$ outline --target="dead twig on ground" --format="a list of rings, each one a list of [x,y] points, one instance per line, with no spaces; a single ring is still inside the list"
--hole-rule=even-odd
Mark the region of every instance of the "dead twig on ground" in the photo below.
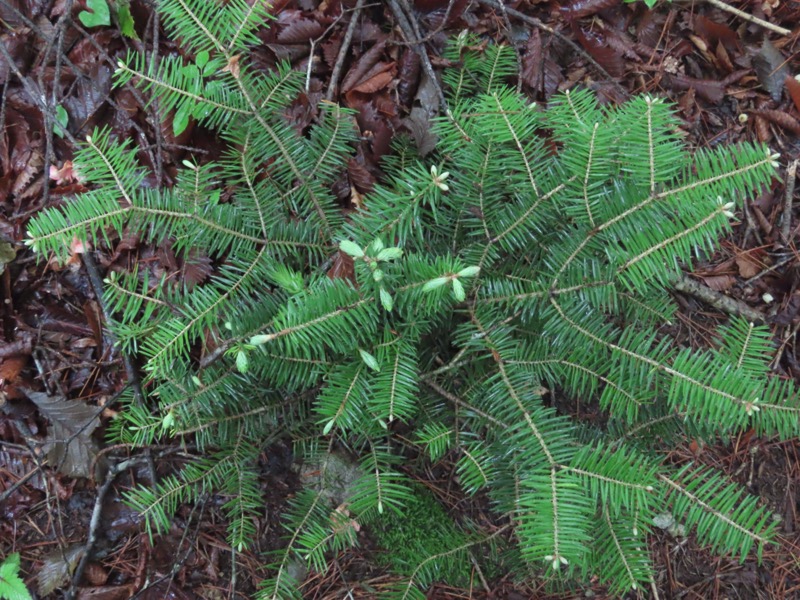
[[[420,57],[425,72],[434,86],[444,114],[457,128],[465,141],[471,141],[468,135],[457,122],[450,111],[442,88],[437,78],[424,44],[419,41],[423,39],[416,21],[413,17],[413,13],[404,0],[401,5],[401,0],[389,0],[390,7],[405,39]]]
[[[793,199],[797,170],[800,159],[796,159],[787,167],[783,211],[783,215],[781,225],[781,236],[783,244],[788,246],[790,243],[792,215]]]
[[[77,589],[90,558],[93,549],[96,544],[104,500],[111,486],[117,475],[131,467],[146,461],[146,457],[134,457],[110,467],[102,484],[97,493],[90,521],[87,541],[83,549],[80,560],[72,576],[70,587],[66,594],[67,600],[72,600],[76,597]]]
[[[522,92],[522,75],[523,69],[522,56],[518,46],[513,37],[512,25],[510,21],[507,8],[505,4],[505,0],[496,0],[503,18],[503,21],[507,31],[507,38],[515,53],[518,73],[516,89],[518,94]]]
[[[332,101],[339,79],[344,62],[346,56],[352,40],[365,0],[358,0],[356,5],[353,10],[352,15],[339,50],[330,79],[325,97],[326,101]],[[311,59],[308,63],[311,64]]]
[[[89,250],[82,255],[84,265],[88,274],[90,283],[101,309],[104,319],[107,323],[111,321],[111,315],[103,295],[103,282],[95,262]],[[134,401],[140,406],[144,404],[144,395],[137,369],[132,360],[125,352],[120,352],[128,381],[133,391],[134,397]],[[148,474],[150,478],[150,482],[153,486],[157,482],[155,466],[152,457],[148,448],[144,448],[144,452],[148,466]]]
[[[733,315],[741,316],[754,323],[764,323],[766,319],[765,315],[759,311],[749,306],[743,302],[720,293],[691,279],[686,274],[681,274],[671,278],[671,284],[675,290],[691,295],[700,300],[723,312]]]
[[[571,39],[551,27],[547,25],[537,18],[527,15],[515,9],[500,4],[499,0],[477,0],[480,4],[505,11],[509,15],[553,35],[568,45],[594,67],[604,78],[627,96],[628,92],[593,58],[580,46]]]
[[[26,484],[33,476],[37,474],[38,470],[39,469],[35,468],[26,473],[26,474],[19,479],[0,495],[0,506],[18,489],[22,486]]]
[[[734,15],[744,20],[758,25],[764,28],[783,36],[787,36],[791,35],[791,31],[782,27],[775,25],[757,17],[751,15],[733,7],[719,0],[705,0],[710,4],[724,11]]]

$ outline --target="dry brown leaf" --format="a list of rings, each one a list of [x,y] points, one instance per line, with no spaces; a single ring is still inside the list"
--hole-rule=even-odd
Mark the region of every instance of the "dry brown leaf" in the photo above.
[[[736,256],[735,260],[741,277],[748,279],[755,276],[763,270],[765,266],[749,252],[744,252]]]
[[[235,79],[239,78],[240,67],[239,62],[241,55],[236,55],[231,57],[226,65],[222,70],[222,72],[230,72]]]
[[[701,278],[707,287],[720,292],[726,291],[731,288],[736,282],[736,278],[730,275],[713,275],[709,276],[701,276]]]
[[[797,110],[800,111],[800,82],[795,78],[790,76],[786,76],[785,81],[785,86]]]
[[[384,70],[375,74],[368,79],[364,80],[350,90],[349,92],[355,92],[367,94],[372,94],[386,87],[393,81],[395,71],[392,64],[388,66],[388,70]]]
[[[60,168],[53,165],[50,166],[49,178],[58,185],[64,185],[62,184],[77,182],[82,180],[78,172],[74,169],[72,160],[66,160]]]
[[[304,18],[294,20],[280,31],[277,40],[285,44],[302,44],[309,43],[320,36],[326,28],[322,24],[315,20]]]

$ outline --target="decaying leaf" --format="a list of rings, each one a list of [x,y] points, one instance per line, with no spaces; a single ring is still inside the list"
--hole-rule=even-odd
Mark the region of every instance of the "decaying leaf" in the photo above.
[[[22,389],[24,393],[37,407],[42,415],[50,421],[51,426],[48,430],[46,449],[49,463],[57,466],[60,472],[71,477],[91,478],[92,474],[90,470],[98,451],[97,442],[90,436],[99,424],[98,408],[81,401],[52,396],[45,393]]]
[[[580,43],[593,59],[598,63],[612,76],[617,78],[621,78],[625,71],[625,63],[622,53],[618,51],[609,44],[608,35],[602,31],[595,31],[578,27],[573,25],[573,32]]]
[[[81,559],[84,549],[83,544],[75,544],[65,549],[57,548],[48,554],[44,556],[42,565],[37,575],[37,590],[40,596],[47,596],[59,588],[67,585],[72,574]]]
[[[419,154],[424,157],[432,151],[438,139],[432,131],[431,120],[438,110],[439,102],[435,85],[427,75],[423,73],[422,80],[417,92],[414,104],[408,117],[402,121],[411,133],[415,141]]]
[[[790,74],[789,69],[783,56],[772,44],[768,39],[765,39],[758,53],[752,59],[752,64],[759,82],[767,91],[775,102],[779,101],[783,90],[785,78]]]
[[[612,8],[620,4],[620,0],[575,0],[575,1],[562,5],[561,10],[562,15],[568,20],[576,19],[592,15],[606,9]]]
[[[4,241],[0,241],[0,275],[4,272],[6,263],[7,264],[13,261],[16,256],[16,253],[13,247],[10,243]]]

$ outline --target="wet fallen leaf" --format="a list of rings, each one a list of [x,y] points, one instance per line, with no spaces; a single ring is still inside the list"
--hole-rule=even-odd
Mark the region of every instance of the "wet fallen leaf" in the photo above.
[[[765,39],[759,51],[752,59],[752,65],[760,84],[766,89],[774,101],[779,101],[783,90],[785,78],[791,74],[783,56],[773,45],[768,39]]]
[[[47,596],[57,589],[66,585],[69,581],[70,575],[78,565],[84,550],[83,544],[75,544],[65,549],[58,548],[43,557],[43,563],[37,575],[37,590],[40,596]]]
[[[50,464],[57,465],[60,472],[68,476],[88,478],[92,476],[90,470],[98,451],[97,442],[90,436],[99,424],[98,408],[81,401],[52,396],[45,393],[22,389],[25,394],[37,407],[42,415],[50,421],[45,446]]]

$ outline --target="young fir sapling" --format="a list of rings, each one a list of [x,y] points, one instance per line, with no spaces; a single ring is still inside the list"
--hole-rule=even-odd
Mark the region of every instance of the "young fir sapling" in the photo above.
[[[285,65],[268,74],[247,65],[247,50],[268,17],[262,3],[165,0],[159,6],[166,29],[183,44],[184,55],[162,57],[155,73],[143,55],[132,54],[119,63],[117,83],[133,82],[159,100],[159,110],[219,131],[228,148],[219,163],[186,163],[172,189],[147,189],[134,147],[102,130],[91,135],[75,159],[90,191],[31,220],[28,233],[34,250],[64,258],[73,238],[110,243],[128,229],[150,244],[169,242],[177,254],[200,253],[213,258],[216,270],[208,281],[192,288],[152,277],[145,267],[108,274],[106,296],[120,348],[140,357],[148,378],[148,404],[128,403],[112,428],[115,439],[141,448],[167,436],[193,440],[196,458],[153,488],[136,488],[127,497],[153,532],[165,531],[178,506],[212,490],[224,499],[231,547],[241,550],[252,544],[263,505],[256,466],[261,449],[278,439],[292,438],[298,456],[313,461],[335,448],[348,450],[363,470],[344,506],[332,507],[313,485],[296,496],[285,511],[286,546],[273,555],[259,598],[300,598],[295,560],[324,571],[332,556],[359,541],[359,528],[402,514],[413,500],[412,482],[429,462],[454,461],[454,475],[464,494],[486,493],[499,527],[451,536],[448,550],[425,556],[385,593],[388,598],[419,598],[448,562],[468,561],[482,544],[501,552],[505,567],[520,573],[584,580],[596,575],[618,594],[650,584],[653,574],[647,539],[654,517],[668,511],[714,550],[743,558],[774,540],[776,524],[770,512],[725,476],[702,466],[665,464],[659,451],[685,436],[725,436],[752,427],[761,435],[797,436],[799,409],[795,384],[769,376],[770,330],[736,319],[720,329],[716,346],[702,351],[679,347],[661,328],[674,317],[669,280],[697,254],[711,251],[728,228],[735,201],[770,184],[779,158],[760,144],[688,152],[670,105],[652,96],[639,96],[620,106],[601,106],[588,90],[560,94],[543,111],[503,83],[515,70],[514,52],[461,35],[447,56],[462,66],[444,71],[451,113],[434,123],[439,145],[423,160],[402,140],[383,164],[385,178],[348,219],[330,192],[357,140],[351,110],[321,102],[317,122],[300,136],[284,109],[303,90],[304,76]],[[585,423],[558,409],[547,390],[559,390],[581,403],[598,403],[606,421]],[[353,279],[327,276],[330,258],[353,259]]]

